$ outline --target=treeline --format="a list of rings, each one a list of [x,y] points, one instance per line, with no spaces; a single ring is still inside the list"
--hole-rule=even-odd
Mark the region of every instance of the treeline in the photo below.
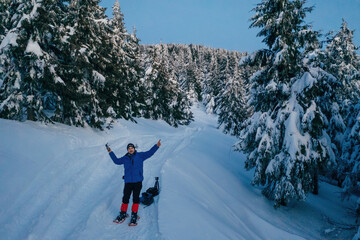
[[[139,42],[135,32],[129,34],[124,27],[124,19],[117,0],[113,7],[113,17],[109,20],[105,15],[105,9],[99,6],[99,0],[54,0],[34,1],[20,0],[14,1],[6,0],[0,2],[0,86],[0,117],[9,119],[57,122],[78,126],[88,125],[92,127],[101,128],[111,126],[114,119],[123,118],[132,120],[136,117],[160,118],[175,126],[179,124],[188,124],[193,118],[190,109],[190,105],[181,89],[175,86],[169,87],[168,83],[176,79],[170,80],[165,72],[153,70],[151,78],[144,79],[145,72],[142,66]]]
[[[238,63],[243,54],[238,52],[195,45],[163,44],[145,46],[139,44],[135,28],[133,33],[128,33],[124,26],[124,17],[120,9],[119,2],[115,2],[111,19],[107,18],[98,0],[50,0],[38,2],[21,0],[15,1],[6,0],[0,3],[1,13],[0,44],[0,117],[9,119],[57,122],[78,126],[87,125],[101,129],[112,125],[114,119],[121,118],[132,120],[136,117],[141,117],[164,120],[171,125],[176,127],[180,124],[189,124],[193,118],[190,108],[193,102],[205,102],[208,112],[221,112],[223,108],[231,107],[221,103],[230,99],[233,94],[242,96],[242,85]],[[235,85],[238,86],[235,94],[233,90]]]

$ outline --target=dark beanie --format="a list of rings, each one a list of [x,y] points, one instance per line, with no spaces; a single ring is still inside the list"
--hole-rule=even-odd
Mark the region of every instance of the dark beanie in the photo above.
[[[127,145],[127,149],[129,149],[129,147],[135,148],[134,144],[130,143]]]

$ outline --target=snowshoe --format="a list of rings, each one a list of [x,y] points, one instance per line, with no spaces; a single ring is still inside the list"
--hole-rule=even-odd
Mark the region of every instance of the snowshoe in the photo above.
[[[131,219],[129,225],[130,226],[137,226],[137,220],[138,220],[140,219],[140,215],[139,217],[136,212],[132,212]]]
[[[127,217],[129,217],[129,216],[126,212],[122,211],[120,213],[114,221],[113,219],[113,222],[119,224],[124,222]]]

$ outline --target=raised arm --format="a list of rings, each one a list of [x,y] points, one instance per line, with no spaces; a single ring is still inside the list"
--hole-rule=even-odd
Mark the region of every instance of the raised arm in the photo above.
[[[114,152],[113,153],[109,147],[108,151],[110,156],[112,160],[115,164],[120,165],[124,164],[124,157],[118,158],[116,156]]]
[[[160,143],[161,140],[159,140],[158,143],[153,146],[150,150],[146,152],[141,152],[140,155],[141,153],[141,157],[143,160],[144,161],[149,158],[158,150],[161,145],[161,141]]]

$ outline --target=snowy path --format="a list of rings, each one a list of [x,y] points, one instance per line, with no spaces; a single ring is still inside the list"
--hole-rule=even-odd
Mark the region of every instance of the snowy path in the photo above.
[[[23,124],[16,122],[8,122],[13,128],[1,129],[3,134],[7,136],[15,136],[10,138],[1,138],[1,159],[2,179],[1,191],[2,195],[14,193],[1,201],[1,206],[10,206],[1,209],[0,226],[0,236],[4,236],[8,239],[112,239],[116,238],[133,239],[152,239],[161,239],[158,223],[158,206],[157,202],[144,210],[140,208],[141,219],[137,228],[130,228],[125,224],[119,225],[113,224],[112,220],[118,212],[121,202],[123,183],[122,179],[123,173],[122,166],[117,166],[112,163],[104,147],[104,143],[108,142],[116,154],[121,157],[125,152],[124,148],[129,141],[138,144],[140,151],[148,150],[158,139],[162,139],[163,146],[154,157],[145,162],[145,176],[143,191],[154,184],[154,176],[160,176],[161,183],[161,169],[170,156],[180,151],[186,146],[192,132],[191,128],[183,129],[173,134],[174,129],[163,123],[157,123],[151,128],[143,124],[140,118],[138,125],[128,122],[124,122],[125,127],[120,125],[110,131],[98,132],[87,129],[76,129],[74,134],[68,126],[44,126],[34,123],[26,123],[26,128]],[[19,144],[18,137],[22,137],[24,128],[30,134]],[[18,189],[11,189],[14,185]],[[34,141],[31,136],[36,136]]]
[[[330,200],[324,197],[337,190],[328,185],[323,186],[324,192],[318,196],[310,196],[312,203],[304,202],[293,208],[285,208],[274,210],[271,203],[260,194],[260,190],[250,185],[251,173],[243,171],[243,155],[230,149],[236,138],[222,134],[216,127],[216,117],[207,115],[198,109],[194,109],[196,121],[188,126],[173,128],[163,122],[138,119],[138,124],[121,120],[113,129],[101,132],[90,129],[77,128],[61,125],[45,125],[30,122],[22,123],[0,119],[0,239],[52,239],[161,239],[325,239],[323,232],[328,227],[321,215],[325,213],[327,208],[331,208],[330,216],[336,216],[342,221],[349,219],[339,201]],[[115,153],[121,157],[126,151],[125,147],[129,141],[138,144],[138,151],[145,151],[151,148],[161,138],[162,145],[158,152],[144,163],[144,174],[143,191],[154,185],[154,177],[160,176],[161,194],[150,207],[144,208],[140,207],[139,214],[141,218],[137,227],[130,228],[125,224],[115,224],[111,221],[117,214],[121,204],[123,184],[123,167],[112,164],[104,146],[107,141]],[[334,238],[343,236],[339,233]],[[308,227],[310,218],[312,226]]]

